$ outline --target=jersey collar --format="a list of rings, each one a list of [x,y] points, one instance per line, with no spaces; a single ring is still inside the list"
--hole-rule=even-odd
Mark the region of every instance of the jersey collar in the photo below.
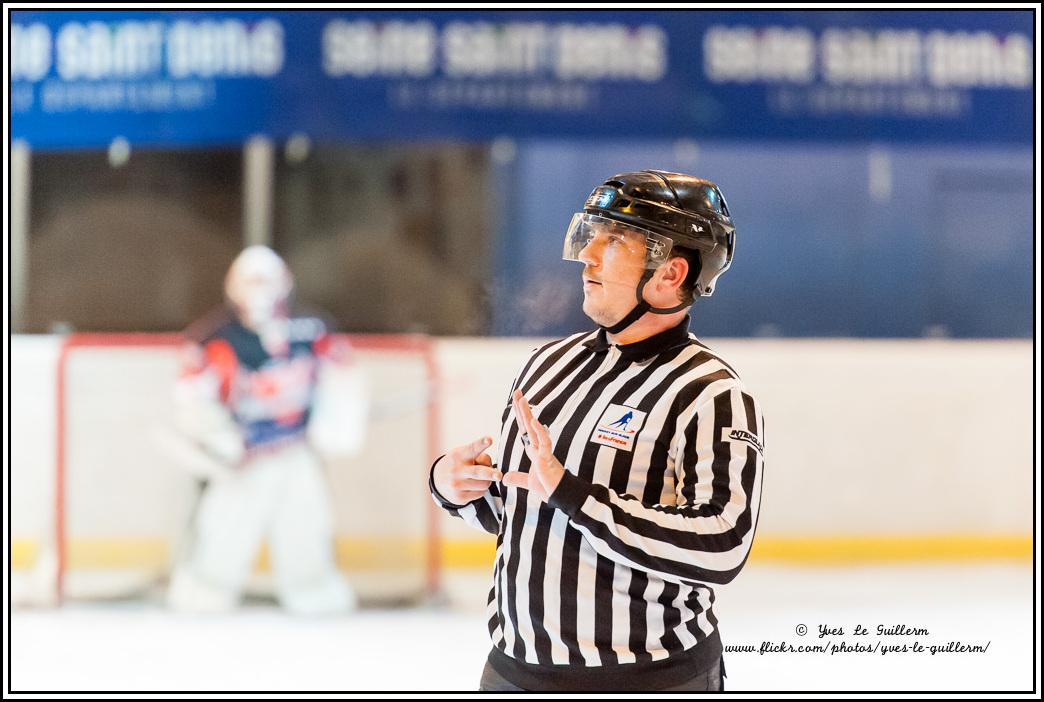
[[[690,318],[687,314],[682,321],[674,327],[642,340],[630,344],[616,345],[623,358],[632,361],[638,361],[647,360],[663,352],[687,344],[689,339],[689,326]],[[600,328],[596,336],[582,344],[596,353],[606,352],[613,344],[609,342],[605,328]]]

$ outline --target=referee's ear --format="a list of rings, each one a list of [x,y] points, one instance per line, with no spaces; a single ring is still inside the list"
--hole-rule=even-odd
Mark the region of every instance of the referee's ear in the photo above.
[[[690,268],[689,260],[680,256],[673,256],[660,267],[656,284],[657,292],[663,294],[664,299],[671,302],[662,306],[672,306],[676,304],[675,300],[685,299],[683,288],[685,284]]]

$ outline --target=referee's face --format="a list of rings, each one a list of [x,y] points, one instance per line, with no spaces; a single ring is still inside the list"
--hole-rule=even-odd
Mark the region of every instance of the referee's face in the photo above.
[[[584,300],[583,310],[595,323],[604,326],[612,326],[633,309],[637,301],[635,293],[645,268],[646,256],[645,236],[626,227],[606,226],[598,225],[579,255],[579,260],[584,264],[583,277]]]

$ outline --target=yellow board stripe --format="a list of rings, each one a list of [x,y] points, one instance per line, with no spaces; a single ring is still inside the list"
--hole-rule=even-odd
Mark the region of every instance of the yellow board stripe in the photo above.
[[[12,539],[10,543],[10,569],[28,569],[37,559],[38,548],[35,541],[24,539]]]
[[[821,536],[760,538],[755,541],[750,557],[750,562],[788,562],[804,564],[849,564],[875,562],[898,562],[1006,560],[1030,561],[1033,554],[1032,537],[1028,535],[998,535],[994,536],[966,535],[890,536]]]
[[[800,536],[759,538],[754,544],[748,562],[761,563],[789,563],[807,565],[836,565],[896,562],[940,562],[1006,560],[1028,561],[1032,559],[1032,538],[1028,536],[939,535],[935,536]],[[443,565],[449,569],[492,565],[495,549],[495,542],[454,541],[443,544]]]
[[[1032,559],[1032,540],[1030,536],[939,535],[935,536],[800,536],[759,538],[754,546],[748,562],[760,563],[773,562],[815,565],[897,562],[1008,560],[1026,561]],[[170,542],[165,539],[100,538],[96,539],[74,539],[69,542],[68,568],[164,568],[170,561]],[[336,543],[337,561],[342,568],[368,570],[411,570],[424,562],[425,540],[408,537],[371,537],[367,538],[337,538]],[[495,541],[490,540],[455,540],[443,542],[440,553],[444,568],[462,568],[489,567],[494,559]],[[28,539],[12,539],[11,544],[11,569],[29,569],[36,560],[39,552],[39,543]],[[271,560],[266,548],[262,547],[256,564],[261,571],[271,569]]]

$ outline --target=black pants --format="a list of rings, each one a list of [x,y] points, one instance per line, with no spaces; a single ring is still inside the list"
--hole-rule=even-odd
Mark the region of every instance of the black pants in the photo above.
[[[722,658],[717,666],[712,666],[706,671],[681,684],[659,690],[650,690],[646,692],[697,692],[701,691],[710,692],[724,691],[724,663]],[[527,691],[511,683],[498,674],[487,661],[482,672],[479,691],[486,692],[521,692]]]

